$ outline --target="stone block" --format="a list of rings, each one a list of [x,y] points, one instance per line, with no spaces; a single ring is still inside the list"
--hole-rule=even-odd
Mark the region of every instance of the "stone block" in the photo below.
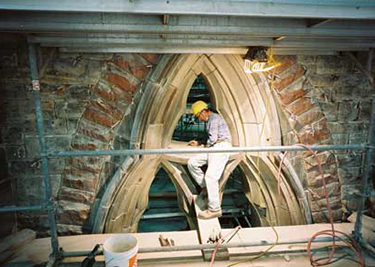
[[[360,109],[360,113],[359,120],[362,121],[370,121],[371,115],[371,101],[369,100],[363,100],[360,105],[361,111]]]
[[[305,162],[308,167],[306,168],[317,167],[318,165],[318,159],[321,165],[328,165],[335,162],[335,157],[332,151],[324,151],[322,152],[318,152],[318,155],[317,153],[315,158],[315,156],[305,157]]]
[[[17,189],[17,201],[18,205],[39,205],[44,202],[45,197],[44,188],[43,176],[41,175],[20,174],[20,175],[15,176],[15,178]],[[61,175],[49,175],[50,180],[52,197],[55,198],[57,197],[57,194],[60,187]]]
[[[316,63],[317,69],[317,74],[344,74],[352,72],[353,68],[354,67],[352,62],[344,57],[336,56],[318,56],[317,59]]]
[[[80,226],[73,225],[61,224],[57,224],[57,231],[59,235],[67,236],[70,235],[84,234],[84,227]]]
[[[315,201],[313,200],[311,203],[311,211],[314,212],[319,212],[325,210],[325,212],[328,208],[328,204],[332,210],[339,209],[341,209],[342,205],[340,196],[338,196],[336,197],[329,198],[329,202],[327,203],[326,199],[323,199]]]
[[[309,179],[308,179],[307,183],[310,188],[319,188],[323,187],[323,180],[322,175],[317,172],[313,172],[316,173],[316,176],[309,175]],[[329,184],[334,182],[338,179],[334,176],[330,174],[325,174],[323,175],[325,182],[325,184]]]
[[[96,86],[94,86],[90,87],[90,90],[97,96],[108,101],[114,101],[116,97],[112,90],[111,86],[110,85],[106,80],[102,79],[100,79]]]
[[[350,201],[357,201],[361,199],[362,191],[361,187],[360,182],[355,183],[357,184],[346,185],[342,185],[341,188],[341,195],[343,200]]]
[[[26,149],[24,145],[9,145],[1,149],[4,153],[4,162],[6,162],[5,159],[9,160],[12,159],[21,159],[26,158]]]
[[[339,182],[334,182],[330,184],[325,185],[327,186],[326,187],[328,195],[329,198],[337,196],[340,196],[340,186]],[[317,200],[323,199],[325,196],[325,192],[324,188],[311,188],[312,192],[313,190],[314,198]]]
[[[275,88],[279,91],[281,91],[283,90],[294,82],[300,78],[304,75],[305,69],[300,66],[294,70],[289,69],[290,73],[286,76],[276,80],[274,84],[273,84]]]
[[[90,210],[90,206],[85,204],[67,201],[61,201],[63,200],[59,201],[59,206],[57,216],[57,223],[60,224],[67,224],[79,226],[82,226],[88,223],[89,216]]]
[[[92,100],[94,101],[90,101],[90,106],[91,106],[101,111],[102,112],[112,116],[113,117],[118,120],[121,120],[124,114],[124,111],[118,108],[111,103],[105,101],[97,100]]]
[[[66,135],[61,135],[63,136],[45,136],[45,140],[46,146],[48,152],[57,151],[61,151],[68,150],[69,148],[70,140],[70,136]],[[27,157],[30,158],[36,158],[40,157],[40,149],[39,138],[38,136],[30,135],[25,135],[25,141]]]
[[[137,87],[137,85],[132,83],[125,77],[121,76],[117,74],[111,73],[106,73],[105,75],[105,79],[112,85],[116,86],[117,87],[123,91],[130,93],[134,93]]]
[[[309,145],[317,144],[321,144],[321,142],[330,138],[330,133],[326,131],[322,131],[316,130],[314,131],[303,131],[303,133],[299,134],[299,138],[300,142],[301,143]]]
[[[319,107],[315,107],[297,117],[297,121],[301,124],[299,125],[305,126],[309,124],[311,124],[318,121],[324,116]]]
[[[77,132],[91,138],[102,141],[103,142],[110,142],[113,138],[114,135],[113,130],[94,123],[85,119],[82,119],[78,127]]]
[[[297,59],[296,56],[275,56],[274,58],[276,61],[282,63],[277,67],[275,69],[275,74],[278,75],[282,74],[282,73],[290,68],[297,63]]]
[[[79,158],[71,158],[69,159],[69,163],[72,166],[81,170],[83,170],[94,173],[99,173],[100,171],[100,167],[104,158],[105,157],[81,157]]]
[[[107,150],[109,146],[109,144],[96,139],[93,139],[89,137],[82,135],[74,135],[72,139],[71,144],[70,146],[72,150]]]
[[[85,119],[103,126],[109,128],[111,128],[115,126],[119,120],[116,119],[91,107],[90,107],[85,110],[83,115]]]
[[[367,143],[368,133],[364,132],[357,132],[359,133],[354,132],[349,134],[349,144],[359,144],[366,143],[366,141]]]
[[[150,69],[150,63],[142,57],[136,54],[123,54],[119,55],[115,55],[114,59],[114,63],[119,67],[124,70],[141,80],[146,76]]]
[[[338,78],[340,76],[329,74],[309,74],[307,77],[308,81],[314,86],[319,87],[332,87],[334,83]]]
[[[284,105],[288,105],[296,100],[301,98],[305,96],[306,95],[306,91],[302,88],[298,90],[293,90],[291,91],[285,90],[279,94],[279,98],[282,104]]]
[[[15,126],[10,126],[2,127],[2,143],[12,144],[16,144],[23,145],[24,143],[24,130],[21,125],[13,125]]]
[[[66,187],[82,190],[84,191],[95,192],[97,186],[98,178],[94,179],[84,179],[84,175],[83,177],[76,176],[69,173],[65,173],[63,176],[62,181],[62,185]]]
[[[76,202],[90,205],[94,202],[95,198],[95,194],[86,191],[74,189],[67,187],[63,186],[60,188],[59,195],[59,199],[62,200]]]
[[[367,132],[368,130],[368,125],[360,121],[353,121],[351,122],[346,123],[338,122],[328,122],[328,127],[332,133],[339,134],[346,134],[352,132]]]
[[[361,167],[362,165],[362,156],[364,156],[363,153],[355,151],[352,151],[344,155],[337,155],[338,162],[339,166],[352,167]]]
[[[314,103],[312,103],[311,99],[307,98],[300,98],[298,99],[289,105],[288,106],[287,108],[292,114],[299,115],[305,112],[306,112],[314,106]]]
[[[360,178],[361,172],[362,167],[349,167],[344,165],[340,165],[340,166],[338,169],[338,176],[341,184],[344,185],[354,185],[361,181],[361,176]]]
[[[335,145],[345,145],[349,143],[349,134],[333,134],[335,133],[331,134],[332,142]]]
[[[139,54],[144,58],[150,63],[154,65],[156,65],[158,63],[161,56],[158,54],[143,53]]]
[[[351,101],[342,101],[338,103],[338,107],[339,107],[337,112],[338,116],[338,121],[342,122],[346,122],[356,120],[359,118],[359,106],[357,105],[358,103]]]
[[[328,223],[330,222],[328,212],[326,209],[325,211],[321,212],[322,211],[316,212],[312,212],[313,222],[316,223]],[[341,222],[342,220],[343,213],[341,209],[335,209],[337,210],[332,210],[332,217],[334,222]]]
[[[319,105],[327,121],[332,122],[336,122],[338,119],[337,108],[338,110],[338,105],[337,103],[329,102],[320,102]]]
[[[31,101],[32,97],[31,87],[30,83],[19,81],[12,80],[8,80],[4,78],[3,77],[0,81],[0,85],[2,89],[2,94],[4,98],[2,98],[8,101],[20,101],[27,100]]]

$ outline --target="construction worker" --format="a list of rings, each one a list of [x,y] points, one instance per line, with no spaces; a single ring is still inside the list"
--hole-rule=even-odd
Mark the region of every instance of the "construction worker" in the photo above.
[[[207,190],[208,204],[206,209],[198,214],[198,218],[203,219],[209,219],[219,217],[222,215],[219,194],[219,181],[230,155],[229,153],[211,153],[207,154],[199,154],[191,158],[188,162],[188,168],[191,174],[198,184],[202,188],[201,195]],[[207,104],[202,101],[197,101],[192,106],[192,114],[199,119],[197,120],[207,122],[206,129],[208,135],[208,139],[205,147],[214,148],[231,148],[231,137],[229,129],[225,121],[219,114],[209,110]],[[189,142],[189,146],[199,146],[204,147],[204,145],[199,145],[195,139]],[[207,168],[206,173],[203,173],[201,167],[207,163]]]

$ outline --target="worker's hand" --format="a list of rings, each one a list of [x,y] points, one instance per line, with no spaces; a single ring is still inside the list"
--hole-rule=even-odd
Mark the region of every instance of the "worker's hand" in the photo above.
[[[189,141],[188,146],[198,146],[198,144],[199,146],[198,141],[194,140],[190,140],[192,141]]]

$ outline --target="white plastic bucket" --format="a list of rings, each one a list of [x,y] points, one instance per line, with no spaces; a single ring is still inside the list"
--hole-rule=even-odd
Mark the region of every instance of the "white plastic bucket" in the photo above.
[[[111,267],[137,267],[137,261],[138,243],[137,239],[133,236],[129,234],[115,234],[104,241],[103,247],[105,260],[105,265]]]

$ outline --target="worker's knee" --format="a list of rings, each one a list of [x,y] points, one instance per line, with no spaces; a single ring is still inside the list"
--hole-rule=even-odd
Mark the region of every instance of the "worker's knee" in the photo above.
[[[192,158],[188,160],[187,165],[187,166],[189,170],[192,169],[196,168],[196,165],[194,159],[193,160]]]

